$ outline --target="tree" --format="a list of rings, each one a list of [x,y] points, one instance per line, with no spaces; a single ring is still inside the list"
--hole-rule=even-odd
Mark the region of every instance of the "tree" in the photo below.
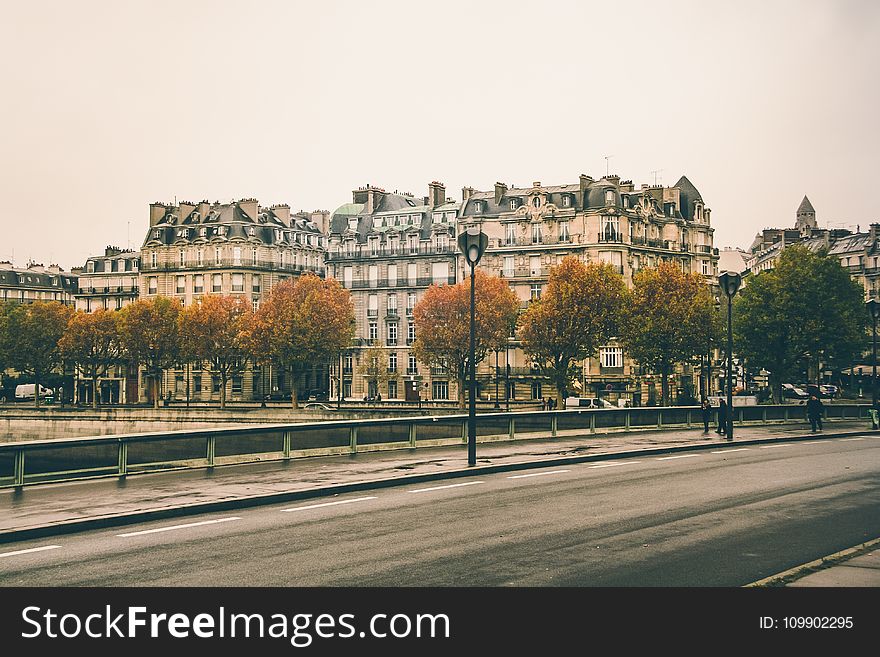
[[[220,378],[220,408],[225,409],[227,384],[231,378],[240,374],[246,369],[249,356],[249,342],[248,338],[253,312],[251,306],[244,298],[210,294],[203,297],[200,302],[184,309],[180,315],[181,354],[188,361],[210,362],[212,374]]]
[[[373,397],[381,393],[381,391],[395,375],[389,372],[389,354],[388,350],[380,346],[371,346],[361,352],[361,358],[359,368],[358,366],[359,373],[367,383],[368,387],[368,394]]]
[[[454,285],[430,286],[413,310],[417,337],[412,346],[412,353],[420,360],[438,367],[447,367],[456,373],[458,384],[459,407],[465,408],[465,391],[469,352],[470,308],[470,281],[466,280]],[[519,306],[519,299],[504,280],[477,270],[475,278],[475,363],[481,362],[489,351],[503,345],[515,321]]]
[[[354,308],[350,293],[334,279],[323,280],[311,273],[281,283],[274,287],[257,311],[249,338],[251,344],[264,346],[276,362],[290,370],[292,382],[292,407],[298,408],[298,385],[300,377],[310,367],[328,361],[350,346],[354,336],[355,324]]]
[[[823,251],[815,254],[799,244],[785,249],[780,256],[774,269],[750,277],[747,284],[734,300],[733,328],[737,352],[747,360],[770,371],[770,382],[775,400],[782,400],[782,384],[800,372],[805,364],[809,377],[812,373],[817,383],[821,363],[837,369],[850,364],[863,351],[867,323],[863,288],[852,279],[836,258]]]
[[[585,264],[571,255],[550,271],[547,286],[540,300],[533,302],[522,316],[520,334],[524,351],[553,382],[559,399],[564,401],[568,394],[569,383],[575,374],[572,370],[575,363],[595,355],[597,348],[616,335],[627,294],[626,284],[610,264],[598,263]]]
[[[712,311],[712,299],[700,274],[685,273],[676,265],[663,262],[656,268],[641,270],[634,275],[629,304],[621,324],[621,340],[629,354],[645,368],[661,374],[663,406],[670,404],[669,377],[677,363],[688,361],[706,348],[706,319]]]
[[[61,352],[59,348],[59,342],[64,334],[73,311],[68,307],[56,301],[44,302],[39,301],[30,304],[13,306],[5,315],[6,337],[8,365],[24,374],[34,377],[36,406],[40,405],[40,385],[52,371],[61,364]]]
[[[104,375],[113,364],[117,363],[121,355],[121,346],[118,327],[118,317],[115,311],[100,309],[93,313],[78,311],[71,317],[66,330],[59,344],[64,360],[78,368],[80,372],[92,381],[92,408],[98,408],[97,379]]]
[[[159,403],[161,379],[165,371],[178,362],[181,349],[179,328],[180,304],[176,299],[162,296],[158,296],[147,300],[138,300],[120,310],[120,337],[124,354],[132,361],[144,367],[145,373],[150,380],[154,407],[158,409]]]
[[[11,334],[9,330],[9,318],[17,304],[7,301],[0,301],[0,377],[9,366],[10,360],[10,352]]]

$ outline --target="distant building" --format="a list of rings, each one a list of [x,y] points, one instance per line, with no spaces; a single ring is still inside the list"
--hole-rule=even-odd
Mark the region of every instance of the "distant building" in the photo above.
[[[89,257],[83,267],[73,269],[79,276],[76,298],[76,309],[91,312],[100,308],[107,309],[120,309],[138,298],[139,288],[139,273],[140,253],[129,250],[123,250],[118,247],[106,246],[103,255]]]
[[[731,272],[742,273],[748,269],[747,261],[750,255],[749,253],[738,248],[732,248],[728,247],[719,250],[718,271],[721,272],[729,271]]]
[[[21,303],[32,303],[36,301],[57,301],[70,306],[74,306],[77,289],[77,277],[75,273],[63,271],[58,265],[53,264],[47,267],[36,263],[29,263],[26,269],[15,268],[9,261],[1,261],[0,266],[0,301],[15,301]]]

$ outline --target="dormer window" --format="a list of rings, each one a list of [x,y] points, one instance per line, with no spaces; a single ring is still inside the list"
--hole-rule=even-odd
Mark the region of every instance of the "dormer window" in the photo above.
[[[87,264],[87,272],[90,273],[94,273],[95,269],[95,262],[93,261],[88,261]]]
[[[353,231],[357,229],[357,218],[350,218],[348,221],[348,229]]]
[[[571,202],[570,196],[566,195],[563,195],[561,200],[562,204],[562,207],[566,208],[570,207],[570,200]]]
[[[509,207],[511,211],[515,211],[517,207],[517,200],[515,199],[510,199],[509,203]]]
[[[153,233],[153,238],[158,240],[159,238],[160,240],[161,231],[160,229],[156,229]]]
[[[534,208],[540,208],[541,206],[541,198],[539,197],[534,197],[532,203]]]
[[[255,228],[254,226],[250,226],[248,229],[248,235],[252,237],[255,236]]]
[[[206,238],[207,234],[207,228],[203,227],[199,229],[199,236],[202,238]]]
[[[474,212],[479,215],[482,211],[482,202],[480,201],[475,201],[474,204]]]
[[[615,195],[613,190],[609,189],[605,193],[605,198],[606,206],[611,206],[615,204]]]

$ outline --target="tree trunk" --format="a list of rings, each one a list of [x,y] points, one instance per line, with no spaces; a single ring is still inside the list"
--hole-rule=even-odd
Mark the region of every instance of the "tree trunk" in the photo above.
[[[35,369],[35,402],[36,408],[40,408],[40,378],[39,374]]]
[[[298,389],[299,385],[298,378],[298,374],[294,368],[291,368],[290,372],[291,374],[291,407],[294,409],[298,409]]]
[[[224,410],[226,406],[226,385],[228,380],[228,376],[224,370],[221,374],[220,401],[220,409]]]
[[[468,399],[467,394],[468,390],[467,385],[467,379],[466,375],[460,375],[458,381],[458,396],[459,408],[463,410],[467,409],[467,403]]]
[[[661,368],[661,406],[670,406],[669,383],[669,374],[667,365]]]
[[[98,407],[97,396],[97,374],[93,374],[92,379],[92,389],[93,393],[92,408],[96,411]]]
[[[154,409],[158,409],[160,404],[160,381],[159,376],[152,376],[153,400]]]

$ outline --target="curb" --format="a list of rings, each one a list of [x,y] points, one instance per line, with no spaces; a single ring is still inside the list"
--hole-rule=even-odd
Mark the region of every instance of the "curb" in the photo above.
[[[127,525],[156,520],[275,504],[369,490],[396,487],[435,481],[589,462],[691,451],[702,451],[730,446],[757,445],[770,443],[829,439],[861,435],[871,430],[856,430],[821,434],[811,434],[759,439],[701,443],[671,447],[656,447],[590,455],[547,458],[533,461],[471,467],[467,468],[325,486],[296,491],[274,493],[183,505],[159,509],[75,520],[14,530],[0,531],[0,544],[79,532]]]
[[[880,543],[880,537],[858,545],[792,568],[760,580],[744,585],[745,588],[781,587],[815,572],[821,571],[847,561],[863,552],[867,551]]]

